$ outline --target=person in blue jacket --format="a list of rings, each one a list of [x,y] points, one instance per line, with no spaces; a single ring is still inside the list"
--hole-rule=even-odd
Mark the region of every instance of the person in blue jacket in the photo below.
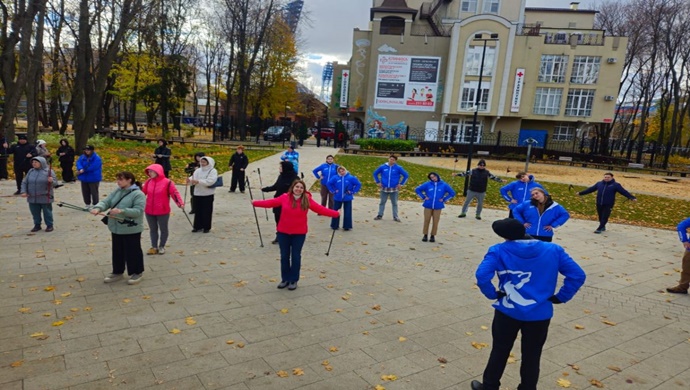
[[[291,145],[290,145],[280,158],[283,161],[287,161],[291,163],[292,163],[295,173],[299,174],[299,168],[298,170],[299,162],[299,153],[295,151],[293,146]]]
[[[516,180],[500,188],[500,195],[509,203],[509,218],[513,218],[514,212],[514,208],[530,199],[530,193],[533,188],[543,188],[540,184],[535,181],[533,175],[530,175],[525,172],[519,172],[516,176]]]
[[[320,185],[321,205],[333,209],[334,206],[333,195],[328,188],[328,183],[332,177],[336,177],[338,165],[334,163],[334,158],[331,154],[326,157],[326,162],[316,167],[313,171],[314,176],[320,181]]]
[[[398,215],[398,207],[397,203],[399,191],[409,178],[409,174],[396,162],[398,158],[394,155],[390,155],[387,163],[383,164],[373,172],[373,177],[380,191],[380,201],[378,213],[374,220],[380,220],[383,218],[386,202],[389,197],[391,201],[393,217],[394,221],[401,222]]]
[[[342,166],[338,166],[337,170],[337,174],[330,179],[327,184],[328,191],[333,194],[334,202],[333,210],[339,210],[342,206],[344,215],[343,224],[343,230],[347,231],[351,230],[353,226],[352,217],[352,201],[355,195],[361,188],[361,183],[356,177],[351,174]],[[335,230],[339,229],[340,217],[332,218],[331,224],[331,228]]]
[[[638,200],[626,190],[620,184],[615,181],[613,173],[609,172],[604,174],[603,180],[582,191],[578,192],[579,197],[596,191],[596,205],[599,222],[599,226],[593,233],[600,234],[606,230],[606,225],[607,223],[615,203],[616,193],[619,193],[632,201]]]
[[[93,145],[86,145],[83,150],[83,154],[78,159],[76,163],[77,175],[78,180],[81,182],[81,189],[83,198],[86,208],[96,205],[99,201],[99,185],[102,180],[102,161],[99,155],[95,153],[95,149]]]
[[[542,188],[533,188],[531,191],[531,200],[518,205],[514,210],[513,217],[525,226],[527,234],[540,241],[551,242],[555,229],[561,226],[569,219],[570,215],[563,206],[552,200],[551,196],[547,194]]]
[[[667,288],[666,291],[670,293],[683,294],[688,294],[688,290],[690,286],[690,240],[688,237],[687,231],[690,227],[690,217],[678,223],[677,230],[679,238],[684,248],[684,254],[682,260],[682,267],[680,280],[677,286]]]
[[[418,186],[415,190],[417,194],[423,201],[424,212],[423,235],[422,242],[435,242],[435,237],[437,233],[442,209],[445,207],[445,203],[456,195],[451,186],[441,180],[440,176],[434,172],[429,172],[428,177],[429,181]],[[429,230],[429,224],[433,218],[433,222],[430,239],[428,236]]]
[[[541,353],[547,337],[550,320],[553,315],[553,304],[569,302],[585,282],[586,276],[581,267],[557,244],[536,240],[526,234],[525,227],[516,219],[507,218],[493,222],[492,228],[496,234],[505,239],[505,242],[491,246],[479,265],[475,275],[479,289],[489,300],[495,300],[492,306],[495,308],[492,326],[492,348],[481,382],[475,380],[470,383],[473,390],[499,390],[503,373],[518,332],[521,332],[521,360],[519,389],[536,390],[539,377]],[[561,288],[556,292],[559,274],[565,276]],[[498,278],[498,289],[493,284],[494,276]]]

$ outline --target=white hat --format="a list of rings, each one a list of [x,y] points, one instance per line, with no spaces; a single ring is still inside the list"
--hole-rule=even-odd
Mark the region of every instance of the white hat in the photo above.
[[[47,143],[45,142],[47,141],[43,140],[40,139],[36,141],[37,146],[38,145],[42,145]]]

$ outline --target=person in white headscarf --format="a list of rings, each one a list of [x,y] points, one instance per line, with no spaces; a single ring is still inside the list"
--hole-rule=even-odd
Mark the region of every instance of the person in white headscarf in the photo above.
[[[206,233],[210,232],[212,224],[213,205],[215,189],[215,184],[218,178],[218,173],[215,168],[215,162],[212,157],[204,156],[199,159],[200,167],[188,178],[187,183],[195,186],[193,198],[196,209],[192,232],[197,232],[202,231]]]

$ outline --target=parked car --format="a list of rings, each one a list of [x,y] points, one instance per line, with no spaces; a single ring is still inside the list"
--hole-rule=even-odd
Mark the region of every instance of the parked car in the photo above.
[[[284,140],[289,141],[291,134],[289,128],[282,126],[270,126],[264,133],[263,137],[265,141],[282,141]]]
[[[321,128],[321,139],[333,139],[335,136],[335,129],[333,128]]]

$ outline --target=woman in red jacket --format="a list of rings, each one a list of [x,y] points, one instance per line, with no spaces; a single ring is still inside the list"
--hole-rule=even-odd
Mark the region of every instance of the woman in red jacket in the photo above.
[[[290,290],[295,290],[300,277],[301,257],[301,251],[308,231],[307,216],[310,209],[320,215],[336,218],[340,215],[338,211],[332,210],[322,206],[313,200],[311,194],[307,192],[305,183],[301,180],[295,180],[286,193],[276,198],[264,200],[255,200],[251,203],[256,207],[270,208],[281,207],[281,215],[277,227],[279,244],[281,256],[281,281],[276,288],[282,289],[286,287]]]
[[[151,246],[147,253],[149,255],[159,254],[161,255],[165,253],[165,247],[168,237],[168,224],[171,211],[170,202],[171,197],[179,208],[184,208],[184,203],[173,181],[165,177],[163,167],[158,164],[152,164],[145,169],[145,172],[149,178],[145,182],[142,187],[142,191],[146,196],[146,203],[144,211],[150,232]],[[159,241],[159,229],[160,231],[160,244]]]

